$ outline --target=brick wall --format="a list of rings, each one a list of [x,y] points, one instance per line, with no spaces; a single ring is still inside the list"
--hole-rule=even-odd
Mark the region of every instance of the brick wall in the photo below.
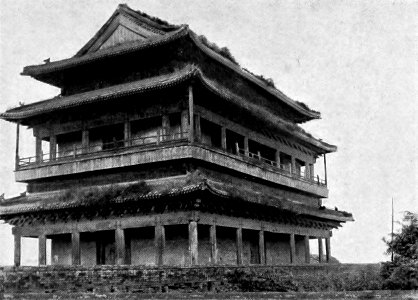
[[[155,267],[133,266],[97,266],[93,267],[79,266],[13,267],[0,267],[0,292],[10,293],[31,292],[47,293],[62,292],[95,292],[110,293],[117,292],[130,293],[171,292],[179,291],[186,292],[218,291],[217,292],[266,290],[271,291],[310,291],[343,290],[378,289],[378,279],[379,265],[374,264],[358,265],[350,265],[340,264],[342,265],[248,266],[239,267],[227,266],[205,267]]]

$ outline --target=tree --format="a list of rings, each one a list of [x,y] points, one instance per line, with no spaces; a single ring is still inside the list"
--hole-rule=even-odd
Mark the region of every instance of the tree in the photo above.
[[[383,287],[387,289],[418,289],[418,214],[410,212],[405,212],[402,224],[402,227],[399,233],[394,233],[391,240],[384,240],[388,247],[386,253],[389,254],[394,253],[394,261],[383,263],[380,273],[383,279]]]

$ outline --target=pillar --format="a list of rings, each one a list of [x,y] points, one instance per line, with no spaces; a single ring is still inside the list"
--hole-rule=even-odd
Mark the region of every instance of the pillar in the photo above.
[[[275,158],[276,166],[279,168],[281,168],[280,151],[278,150],[276,150],[275,154]]]
[[[201,142],[201,119],[200,114],[198,114],[194,116],[195,120],[195,136],[197,141],[200,142]]]
[[[322,238],[318,238],[318,258],[320,263],[322,263],[324,261],[323,256],[323,249]]]
[[[310,262],[310,253],[309,240],[309,236],[305,236],[304,239],[305,255],[305,263],[309,264]]]
[[[189,95],[188,99],[189,111],[189,142],[193,142],[194,140],[194,110],[193,93],[193,89],[191,84],[189,87]]]
[[[82,153],[88,153],[89,151],[89,131],[86,129],[85,128],[82,132]]]
[[[314,164],[310,164],[309,166],[310,170],[310,179],[313,180],[314,180]]]
[[[310,164],[307,162],[305,162],[305,177],[306,179],[310,179],[311,178],[310,171]]]
[[[244,139],[244,152],[246,156],[249,156],[249,148],[248,141],[248,137],[245,136]]]
[[[328,238],[325,238],[326,254],[326,262],[329,263],[330,263],[331,253],[330,241],[330,237],[326,237]]]
[[[170,139],[169,135],[170,131],[170,122],[169,115],[163,115],[162,118],[162,140],[168,140]]]
[[[72,232],[71,236],[72,244],[72,265],[79,265],[81,264],[81,260],[80,241],[80,232],[76,231],[77,232]]]
[[[266,263],[265,254],[265,247],[264,232],[265,231],[261,230],[259,232],[259,254],[260,264],[264,264]]]
[[[221,146],[223,150],[226,150],[227,149],[226,136],[226,129],[225,127],[221,127]]]
[[[20,126],[18,122],[16,129],[16,141],[15,158],[15,169],[17,170],[19,166],[19,148],[20,130]]]
[[[296,174],[296,160],[294,156],[291,156],[291,174]]]
[[[325,185],[327,185],[327,169],[326,158],[326,154],[324,154],[324,169],[325,181]]]
[[[295,238],[295,234],[290,234],[290,261],[291,263],[295,263],[296,261],[296,255]]]
[[[198,263],[198,235],[197,222],[195,221],[190,221],[189,224],[189,256],[190,260],[189,263],[191,266],[199,264]]]
[[[165,233],[164,226],[160,224],[156,224],[155,229],[155,239],[156,259],[156,265],[160,266],[164,264],[163,259],[165,244]]]
[[[20,234],[14,233],[14,266],[19,267],[21,263],[21,238]]]
[[[51,160],[55,160],[56,158],[57,145],[56,136],[53,134],[50,135],[50,140],[49,159]]]
[[[46,236],[44,235],[40,235],[38,238],[38,250],[39,248],[38,255],[38,264],[39,266],[46,265]]]
[[[216,229],[216,225],[211,225],[210,228],[210,236],[211,254],[211,262],[212,264],[216,264],[217,262],[217,246]]]
[[[242,265],[243,259],[242,261],[243,251],[242,234],[242,228],[240,227],[236,229],[236,238],[237,256],[237,263],[238,265]]]
[[[189,122],[188,119],[188,112],[187,110],[183,110],[181,113],[181,137],[184,138],[185,138],[188,131]]]
[[[36,139],[35,144],[36,142],[35,148],[36,158],[36,162],[41,162],[42,160],[42,141],[40,137],[36,136],[35,139]]]
[[[118,226],[115,230],[115,236],[116,256],[116,263],[117,265],[121,265],[125,264],[125,255],[126,251],[125,244],[125,238],[124,229],[119,227]]]
[[[130,119],[125,119],[124,124],[124,146],[127,147],[131,146],[131,124],[129,120]]]

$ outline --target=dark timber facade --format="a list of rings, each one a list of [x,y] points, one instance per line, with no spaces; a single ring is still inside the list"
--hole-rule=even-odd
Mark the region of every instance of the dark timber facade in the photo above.
[[[331,230],[352,219],[350,213],[323,208],[321,199],[328,196],[327,181],[316,175],[314,166],[318,158],[335,151],[336,147],[314,138],[299,127],[300,123],[319,118],[320,114],[287,97],[268,82],[243,69],[223,50],[211,44],[185,26],[175,26],[121,5],[92,39],[73,58],[25,67],[22,74],[61,88],[60,96],[8,110],[0,115],[2,119],[17,123],[16,156],[16,181],[27,183],[27,191],[18,197],[2,200],[0,204],[0,218],[12,225],[15,239],[15,265],[20,265],[21,237],[30,237],[39,239],[39,265],[47,264],[47,240],[51,240],[50,264],[79,265],[114,264],[150,265],[275,264],[310,263],[309,239],[318,239],[319,262],[329,262]],[[19,129],[23,127],[32,128],[35,139],[34,157],[20,157],[19,152]]]

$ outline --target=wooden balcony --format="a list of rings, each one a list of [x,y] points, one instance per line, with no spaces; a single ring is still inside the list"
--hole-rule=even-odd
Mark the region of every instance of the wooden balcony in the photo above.
[[[235,153],[230,153],[222,149],[198,143],[190,143],[187,134],[183,133],[172,135],[159,135],[121,141],[114,141],[99,148],[75,148],[65,153],[57,153],[53,156],[47,154],[36,157],[24,158],[20,159],[15,173],[16,181],[21,182],[27,182],[40,179],[80,173],[126,167],[143,164],[182,159],[193,159],[203,161],[284,186],[321,197],[328,197],[328,190],[324,182],[317,177],[312,176],[308,178],[304,174],[294,173],[282,166],[251,153],[245,153],[240,150]]]

